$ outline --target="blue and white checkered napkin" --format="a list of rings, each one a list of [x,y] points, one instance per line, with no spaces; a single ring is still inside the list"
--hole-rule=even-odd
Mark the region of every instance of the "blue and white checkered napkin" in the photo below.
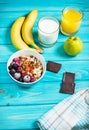
[[[87,93],[88,89],[80,91],[76,94],[72,95],[72,96],[65,99],[60,103],[58,104],[53,108],[49,111],[37,121],[37,123],[40,129],[43,130],[76,130],[74,129],[79,130],[89,130],[89,106],[85,101],[85,97]]]

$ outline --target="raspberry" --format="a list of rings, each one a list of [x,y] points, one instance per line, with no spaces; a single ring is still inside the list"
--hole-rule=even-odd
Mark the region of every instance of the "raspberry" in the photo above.
[[[12,60],[15,62],[20,61],[19,57],[17,57]]]
[[[16,64],[19,66],[21,66],[21,64],[20,60],[15,62],[17,63]]]
[[[30,82],[34,82],[36,80],[34,76],[29,77],[31,78],[30,81]]]
[[[22,72],[22,67],[19,66],[17,70],[18,72]]]
[[[23,77],[27,75],[27,72],[23,72],[22,74],[22,78]]]

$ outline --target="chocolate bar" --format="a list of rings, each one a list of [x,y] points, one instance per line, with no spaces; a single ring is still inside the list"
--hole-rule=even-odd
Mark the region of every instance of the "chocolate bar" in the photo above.
[[[61,64],[55,62],[49,61],[48,61],[47,65],[47,69],[48,71],[52,71],[52,72],[56,73],[60,70],[61,66]]]
[[[75,79],[75,73],[65,72],[64,75],[62,84],[60,92],[64,93],[73,94],[74,93],[75,85],[74,81]]]

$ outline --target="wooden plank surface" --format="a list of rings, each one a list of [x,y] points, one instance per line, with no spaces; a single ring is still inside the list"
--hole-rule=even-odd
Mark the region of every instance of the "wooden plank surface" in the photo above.
[[[58,0],[55,2],[52,0],[46,0],[45,2],[41,0],[36,1],[36,2],[28,0],[22,1],[15,0],[14,2],[11,0],[0,0],[0,74],[1,72],[0,79],[0,130],[39,130],[37,125],[36,124],[37,119],[54,106],[58,103],[62,101],[64,99],[72,95],[67,94],[63,94],[59,92],[61,85],[63,74],[63,73],[67,71],[69,72],[73,72],[76,74],[75,79],[75,93],[83,89],[88,88],[89,88],[89,1],[87,0],[78,0],[80,1],[74,0],[76,1],[70,0]],[[27,15],[32,9],[37,8],[39,9],[38,17],[34,26],[33,30],[34,38],[37,44],[40,44],[38,43],[37,32],[37,28],[38,20],[43,16],[50,15],[56,17],[59,21],[60,23],[62,11],[63,7],[70,6],[71,5],[76,6],[81,8],[84,14],[83,19],[81,26],[79,30],[76,34],[76,36],[79,36],[82,40],[84,44],[84,46],[83,50],[80,54],[75,57],[70,57],[66,55],[63,49],[63,47],[64,41],[69,37],[62,35],[60,32],[57,43],[52,47],[50,48],[44,48],[44,52],[42,55],[44,56],[46,63],[51,59],[51,60],[62,64],[62,68],[61,69],[57,74],[47,71],[44,77],[40,82],[29,88],[22,88],[16,85],[10,78],[7,73],[6,66],[8,58],[15,52],[18,50],[12,45],[10,38],[10,30],[13,22],[19,17]]]

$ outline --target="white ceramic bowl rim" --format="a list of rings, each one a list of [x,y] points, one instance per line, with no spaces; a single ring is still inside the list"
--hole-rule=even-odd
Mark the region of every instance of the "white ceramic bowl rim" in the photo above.
[[[46,71],[46,64],[45,60],[43,56],[37,52],[30,50],[20,50],[18,51],[17,51],[11,55],[9,59],[8,58],[7,67],[7,71],[11,78],[15,81],[20,84],[26,85],[30,85],[37,82],[41,79],[42,79]],[[33,82],[25,83],[27,82],[21,82],[17,80],[12,76],[11,75],[9,72],[9,69],[8,68],[10,64],[15,57],[24,56],[30,56],[28,55],[32,55],[36,57],[42,64],[43,68],[43,72],[40,78],[37,80]]]

